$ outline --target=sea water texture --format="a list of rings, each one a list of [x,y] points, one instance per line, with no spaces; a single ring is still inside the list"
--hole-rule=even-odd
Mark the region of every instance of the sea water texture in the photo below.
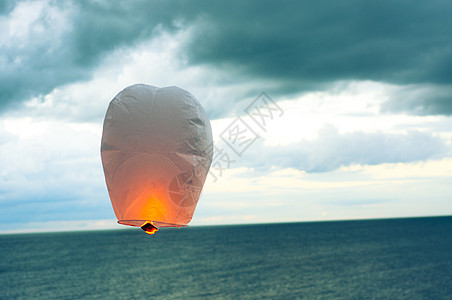
[[[177,229],[162,229],[152,237],[138,229],[81,232],[0,235],[0,299],[288,299],[452,299],[452,217],[398,219],[229,226],[197,227]]]

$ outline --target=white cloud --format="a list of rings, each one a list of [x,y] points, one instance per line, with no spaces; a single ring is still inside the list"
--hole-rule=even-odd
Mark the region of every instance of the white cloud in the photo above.
[[[226,173],[214,183],[211,181],[206,184],[204,193],[198,207],[194,224],[211,224],[217,221],[227,223],[228,218],[239,223],[247,223],[243,217],[247,215],[254,215],[252,222],[277,222],[319,220],[351,219],[438,215],[448,215],[452,210],[450,183],[452,179],[452,159],[448,158],[438,161],[434,160],[414,163],[399,163],[370,166],[352,166],[325,173],[307,173],[292,169],[284,169],[267,173],[259,173],[252,169],[228,170],[231,174]],[[231,173],[240,174],[239,180]],[[240,184],[240,190],[236,191],[236,184]]]
[[[97,230],[126,228],[123,226],[118,226],[118,225],[115,219],[97,219],[95,220],[88,220],[66,221],[54,221],[32,222],[17,224],[12,224],[13,226],[9,225],[8,227],[1,231],[1,233],[24,233],[47,232],[74,231],[83,230]]]
[[[293,143],[305,139],[311,140],[317,138],[317,132],[327,124],[332,124],[340,134],[359,132],[368,133],[383,132],[387,134],[402,134],[409,130],[418,130],[424,132],[433,132],[445,138],[450,138],[450,117],[442,116],[422,116],[386,113],[382,114],[380,110],[382,105],[392,98],[395,93],[401,93],[406,87],[368,81],[345,81],[336,83],[330,90],[305,93],[291,98],[285,97],[279,100],[278,104],[284,112],[284,116],[271,121],[264,136],[267,144],[274,145],[281,145]]]
[[[2,47],[19,50],[24,50],[31,44],[47,45],[50,49],[60,42],[59,41],[63,33],[67,32],[71,27],[67,21],[70,11],[70,7],[60,7],[54,6],[48,1],[24,1],[17,4],[9,15],[0,16],[0,29],[2,33],[0,36],[0,47]]]
[[[21,119],[5,119],[1,121],[6,132],[15,137],[4,142],[0,147],[0,164],[2,168],[0,172],[0,204],[3,208],[0,213],[3,222],[10,221],[19,222],[62,219],[82,219],[110,214],[111,210],[108,205],[108,197],[104,183],[99,154],[100,127],[87,124],[74,124],[51,120],[47,121],[25,118]]]

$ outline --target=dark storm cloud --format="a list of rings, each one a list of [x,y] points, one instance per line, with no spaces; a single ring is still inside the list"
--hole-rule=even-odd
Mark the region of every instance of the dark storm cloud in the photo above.
[[[214,65],[231,64],[250,74],[279,80],[283,78],[287,84],[304,86],[310,83],[319,83],[340,80],[371,80],[401,84],[450,84],[452,80],[452,35],[450,35],[452,7],[452,2],[442,1],[380,1],[374,2],[349,0],[350,1],[270,1],[255,3],[246,2],[222,7],[220,13],[202,15],[199,27],[191,41],[188,50],[188,58],[193,63],[205,63]],[[441,108],[441,110],[433,109],[430,113],[452,114],[451,99],[438,98],[426,96],[422,101],[429,106]]]
[[[0,44],[0,109],[13,104],[41,94],[46,94],[56,87],[76,81],[90,78],[92,69],[98,65],[103,57],[111,51],[123,47],[132,47],[136,42],[151,38],[155,33],[156,25],[168,31],[177,29],[173,22],[179,19],[179,14],[170,14],[170,3],[158,1],[152,3],[145,1],[110,2],[98,3],[87,1],[61,2],[50,2],[52,7],[67,13],[67,24],[55,24],[55,16],[44,9],[39,18],[30,25],[30,33],[25,42],[21,40],[15,43],[14,36],[10,38],[10,43]],[[5,2],[0,8],[5,17],[25,2],[18,1],[14,7]],[[65,25],[69,28],[65,31]]]
[[[12,0],[3,0],[1,1],[0,2],[0,16],[3,15],[7,14],[11,11],[14,6],[14,1]]]
[[[452,80],[452,38],[450,34],[452,7],[452,1],[380,1],[374,2],[353,0],[337,1],[231,1],[224,2],[204,1],[136,1],[99,3],[74,1],[68,21],[73,28],[51,45],[33,41],[20,51],[16,48],[2,49],[4,57],[0,74],[0,105],[50,91],[57,86],[77,80],[89,78],[90,72],[104,55],[115,49],[132,46],[139,41],[151,38],[155,33],[156,26],[168,31],[178,30],[178,26],[193,26],[192,37],[183,47],[180,54],[189,65],[204,64],[216,69],[227,69],[249,78],[265,78],[280,83],[280,88],[269,92],[282,94],[293,93],[314,88],[339,80],[371,80],[402,84],[450,84]],[[444,98],[426,97],[430,106],[440,107],[441,113],[452,114],[451,105],[443,105]],[[5,4],[0,10],[9,11],[11,5]],[[22,58],[20,63],[13,63],[18,56]],[[430,113],[438,113],[437,108]],[[52,35],[50,30],[45,34]]]
[[[177,30],[179,27],[175,25],[175,21],[186,19],[190,19],[190,14],[187,10],[186,16],[181,15],[179,9],[183,9],[187,4],[181,3],[177,10],[171,10],[171,2],[163,1],[137,1],[128,1],[106,2],[102,4],[89,1],[84,1],[80,8],[79,12],[74,19],[75,29],[70,39],[74,53],[73,58],[77,64],[84,65],[90,65],[95,63],[104,54],[120,46],[128,47],[141,40],[145,40],[153,36],[156,26],[160,26],[164,29],[170,31]]]
[[[452,40],[449,29],[452,24],[449,17],[452,12],[452,3],[436,1],[423,2],[405,1],[381,1],[370,3],[366,1],[348,0],[344,1],[270,1],[254,3],[246,2],[235,5],[226,5],[200,17],[201,26],[191,41],[188,55],[192,62],[205,63],[232,63],[241,66],[257,75],[299,81],[324,81],[348,79],[367,79],[405,83],[446,83],[452,81],[452,71],[448,67],[452,61]]]
[[[401,89],[391,94],[390,99],[381,106],[383,112],[397,112],[414,114],[419,115],[450,115],[452,112],[452,85],[444,85],[440,86],[436,85],[434,86],[409,86]]]

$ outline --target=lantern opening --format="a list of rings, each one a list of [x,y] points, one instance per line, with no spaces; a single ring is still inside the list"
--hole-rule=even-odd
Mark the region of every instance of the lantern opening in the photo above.
[[[147,234],[151,235],[155,234],[158,230],[158,228],[153,225],[152,222],[146,221],[141,227]]]

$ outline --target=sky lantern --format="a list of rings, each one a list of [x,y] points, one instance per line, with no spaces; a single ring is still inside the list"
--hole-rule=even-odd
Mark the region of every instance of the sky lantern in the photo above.
[[[142,84],[137,84],[126,88],[113,98],[109,105],[104,121],[101,145],[101,154],[106,183],[115,214],[120,224],[140,227],[148,233],[153,234],[161,227],[176,227],[187,226],[192,218],[212,161],[212,135],[210,123],[203,108],[194,96],[186,90],[176,87],[159,88]]]

